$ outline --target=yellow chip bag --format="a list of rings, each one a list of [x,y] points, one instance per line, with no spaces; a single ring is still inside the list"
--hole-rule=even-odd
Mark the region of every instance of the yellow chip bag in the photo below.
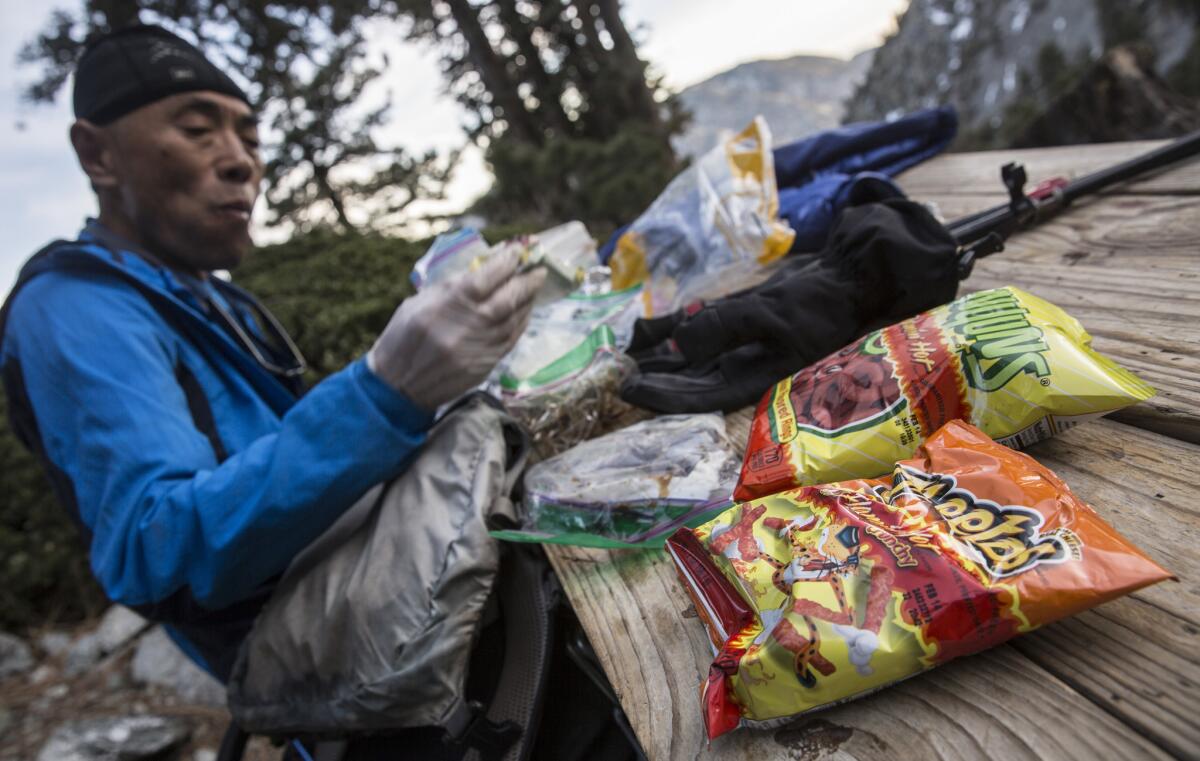
[[[1022,448],[1089,419],[1152,397],[1155,390],[1131,373],[1091,349],[1091,338],[1079,323],[1056,306],[1011,286],[974,293],[871,334],[776,384],[761,401],[756,412],[735,497],[743,501],[797,486],[882,475],[897,461],[912,455],[924,440],[948,421],[958,419],[971,423],[1004,445]]]

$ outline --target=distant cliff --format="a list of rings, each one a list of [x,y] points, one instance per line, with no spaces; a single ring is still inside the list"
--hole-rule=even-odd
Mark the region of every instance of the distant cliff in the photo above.
[[[717,143],[723,130],[739,130],[760,113],[768,122],[777,145],[841,123],[844,102],[869,67],[873,51],[867,51],[849,60],[804,55],[774,60],[761,60],[739,65],[684,90],[679,96],[694,118],[688,130],[675,141],[676,150],[685,155],[698,155]]]
[[[1028,129],[1036,123],[1044,141],[1056,141],[1052,132],[1046,131],[1044,117],[1065,96],[1077,92],[1106,52],[1127,43],[1147,53],[1149,72],[1178,92],[1200,96],[1199,4],[1190,0],[913,0],[893,36],[878,49],[866,77],[847,102],[844,121],[883,118],[933,104],[952,103],[959,109],[962,124],[957,149],[1005,147],[1028,139]]]

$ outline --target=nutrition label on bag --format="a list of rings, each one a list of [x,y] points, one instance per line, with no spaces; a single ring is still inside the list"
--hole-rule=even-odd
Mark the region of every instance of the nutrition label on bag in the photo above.
[[[1048,416],[1011,435],[994,439],[998,443],[1013,449],[1024,449],[1038,442],[1045,440],[1076,426],[1083,422],[1100,416],[1098,413],[1072,416]]]
[[[999,443],[1013,449],[1024,449],[1036,443],[1051,438],[1056,431],[1052,425],[1051,418],[1047,417],[1037,421],[1031,425],[1012,435],[995,439]]]

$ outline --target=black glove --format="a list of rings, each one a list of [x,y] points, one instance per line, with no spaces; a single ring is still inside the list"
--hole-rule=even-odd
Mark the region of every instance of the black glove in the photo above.
[[[832,232],[825,250],[818,254],[797,254],[785,260],[780,270],[762,284],[706,304],[697,304],[660,318],[637,321],[628,354],[638,363],[638,371],[622,385],[621,395],[627,402],[656,411],[673,413],[732,410],[757,402],[770,386],[877,327],[896,322],[955,298],[958,282],[955,241],[922,205],[901,198],[846,208]]]

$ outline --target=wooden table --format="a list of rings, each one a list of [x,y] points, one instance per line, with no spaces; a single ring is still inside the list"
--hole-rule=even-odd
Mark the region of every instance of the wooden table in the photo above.
[[[1048,299],[1079,319],[1095,338],[1094,346],[1157,387],[1159,394],[1152,400],[1067,432],[1030,450],[1126,536],[1181,579],[1160,584],[1030,634],[988,652],[950,663],[868,697],[802,718],[779,730],[739,730],[706,744],[697,690],[713,656],[707,637],[665,554],[658,551],[598,551],[566,547],[548,547],[549,556],[649,759],[936,759],[999,758],[1109,759],[1200,758],[1200,162],[1193,162],[1083,202],[1048,224],[1011,240],[1006,251],[980,263],[963,291],[1013,284]],[[947,220],[1005,201],[997,168],[1009,159],[1024,162],[1034,183],[1052,175],[1076,176],[1141,153],[1159,144],[1150,142],[941,156],[899,178],[911,197],[936,203]],[[749,413],[729,416],[730,433],[744,443]]]

